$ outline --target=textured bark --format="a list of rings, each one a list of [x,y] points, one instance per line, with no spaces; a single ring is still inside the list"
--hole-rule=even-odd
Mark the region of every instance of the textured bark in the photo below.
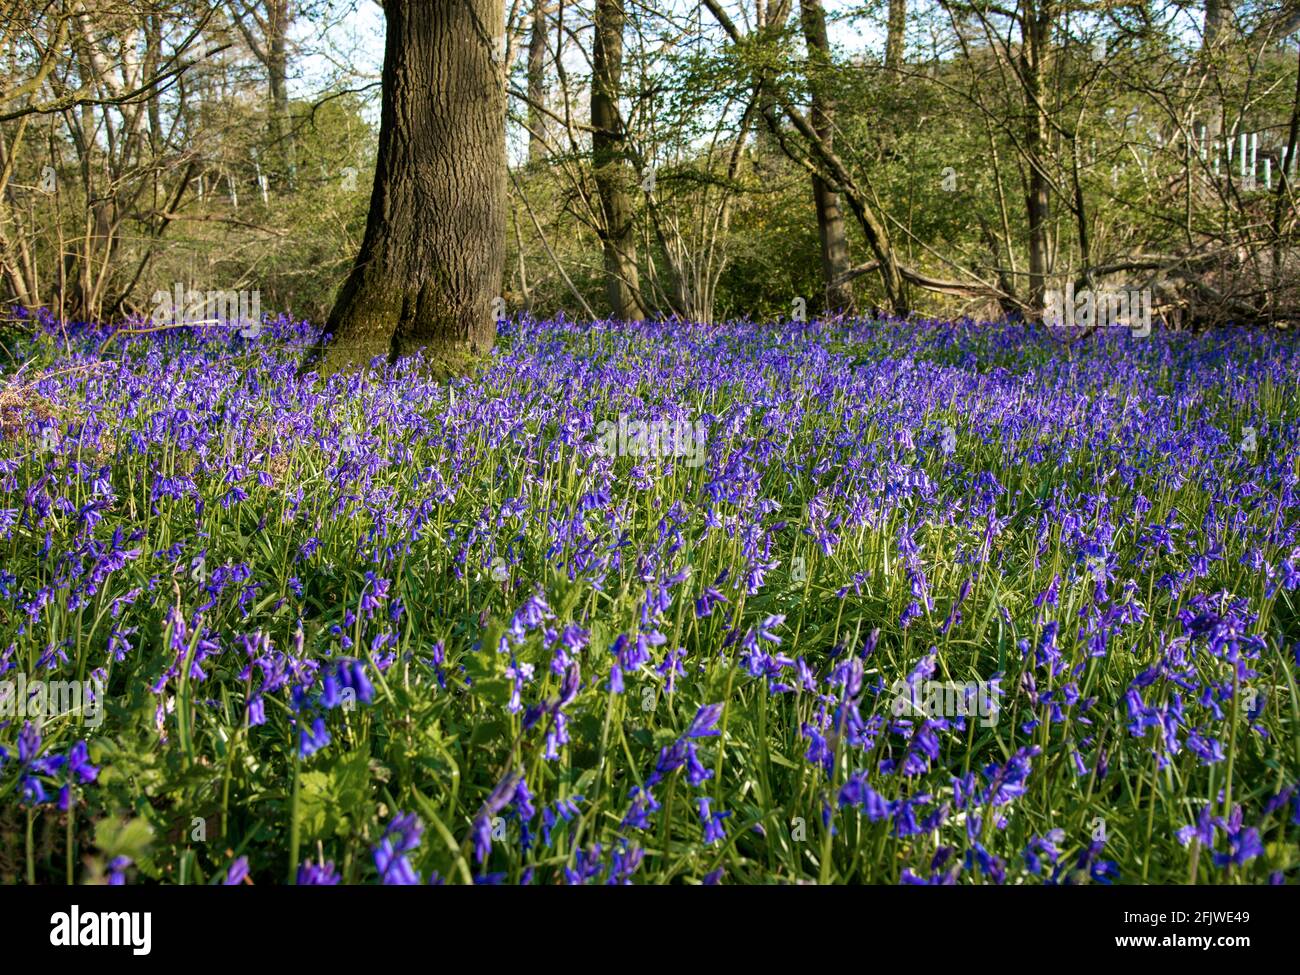
[[[1046,172],[1046,159],[1050,151],[1048,118],[1044,107],[1046,70],[1054,13],[1052,0],[1043,0],[1036,4],[1030,1],[1024,9],[1021,76],[1025,94],[1025,148],[1028,165],[1026,197],[1029,261],[1029,301],[1032,308],[1041,310],[1050,267],[1050,246],[1049,235],[1051,219],[1050,187]]]
[[[770,72],[764,71],[758,77],[758,103],[760,114],[766,125],[760,132],[758,142],[763,152],[777,153],[783,151],[777,130],[780,126],[781,112],[775,87]],[[783,31],[790,14],[792,0],[756,0],[754,36],[763,39],[763,43],[779,43],[779,36]]]
[[[1225,14],[1231,10],[1231,2],[1223,0],[1205,0],[1205,13],[1202,46],[1207,49],[1213,47],[1221,33],[1225,22]]]
[[[545,96],[545,66],[547,21],[546,16],[546,0],[534,0],[532,11],[527,67],[527,81],[529,102],[528,111],[528,158],[530,163],[540,162],[546,155],[545,141],[539,137],[544,130],[544,119],[541,109]]]
[[[402,356],[424,346],[427,355],[449,371],[461,368],[472,354],[490,349],[496,335],[492,301],[499,292],[504,265],[505,205],[504,83],[494,56],[504,29],[502,5],[491,0],[414,0],[386,5],[387,31],[378,158],[365,234],[356,261],[338,297],[326,329],[334,335],[323,362],[327,370],[364,364],[377,355]]]
[[[283,159],[288,184],[292,187],[296,172],[296,155],[290,114],[287,81],[288,58],[287,39],[291,16],[288,0],[272,0],[267,4],[268,26],[266,67],[268,74],[274,130],[278,149]]]
[[[1287,203],[1293,192],[1292,179],[1289,175],[1292,160],[1297,152],[1297,144],[1300,139],[1300,62],[1297,62],[1296,87],[1286,143],[1279,159],[1278,183],[1275,192],[1275,204],[1271,229],[1274,240],[1272,255],[1273,286],[1269,297],[1275,302],[1277,292],[1283,288],[1282,274],[1284,263],[1283,233],[1284,219],[1288,209]],[[1294,209],[1291,216],[1294,220]]]
[[[906,0],[889,0],[885,60],[887,69],[892,72],[897,72],[902,68],[906,23]]]
[[[1227,25],[1226,20],[1231,13],[1231,0],[1206,0],[1202,40],[1198,55],[1204,87],[1201,99],[1201,109],[1205,117],[1205,131],[1204,136],[1208,147],[1221,138],[1223,130],[1222,105],[1219,99],[1217,86],[1208,82],[1209,75],[1217,70],[1215,63],[1215,47],[1221,45]]]
[[[817,218],[825,289],[825,307],[827,312],[852,311],[853,293],[851,285],[841,277],[850,268],[843,212],[839,195],[820,175],[814,174],[811,179]],[[831,68],[824,8],[820,0],[801,0],[800,12],[804,35],[808,50],[812,96],[810,119],[813,128],[829,148],[833,148],[833,127],[834,103],[825,90],[827,76]]]
[[[618,105],[621,82],[625,13],[623,0],[596,0],[595,8],[591,105],[593,169],[602,211],[603,224],[600,235],[604,257],[607,294],[612,316],[620,320],[631,321],[645,318],[645,312],[641,303],[633,221],[634,213],[628,189],[631,174],[626,162],[626,140]]]
[[[288,66],[288,35],[295,13],[289,0],[262,0],[256,3],[233,4],[236,25],[242,34],[254,56],[266,70],[268,79],[270,128],[280,166],[284,173],[286,185],[292,186],[296,166],[293,131],[291,123],[287,82]]]

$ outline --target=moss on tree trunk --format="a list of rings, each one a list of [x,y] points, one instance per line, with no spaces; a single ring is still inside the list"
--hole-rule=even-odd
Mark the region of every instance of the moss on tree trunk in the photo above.
[[[311,362],[325,373],[363,366],[378,355],[392,360],[423,348],[437,371],[460,372],[478,355],[490,349],[496,336],[493,300],[499,293],[504,261],[506,169],[502,67],[503,9],[488,0],[417,1],[386,5],[387,30],[377,165],[363,243],[326,324],[332,339]]]

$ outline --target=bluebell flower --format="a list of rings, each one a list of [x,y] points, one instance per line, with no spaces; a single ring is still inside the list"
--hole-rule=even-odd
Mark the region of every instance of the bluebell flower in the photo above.
[[[1212,849],[1215,841],[1216,825],[1222,824],[1222,820],[1212,816],[1211,807],[1208,802],[1202,808],[1196,824],[1183,827],[1177,832],[1177,837],[1181,845],[1186,846],[1193,840],[1198,840],[1203,848]]]
[[[510,770],[500,780],[485,800],[471,825],[472,834],[474,841],[476,861],[481,864],[490,852],[492,836],[492,821],[515,797],[523,778],[522,770]]]
[[[1238,827],[1235,831],[1229,830],[1228,835],[1229,850],[1224,853],[1215,852],[1212,859],[1215,866],[1221,868],[1232,866],[1243,866],[1252,859],[1261,856],[1266,852],[1257,828],[1253,827]]]
[[[297,885],[338,885],[341,881],[341,877],[335,872],[335,865],[331,862],[326,862],[320,865],[314,865],[310,859],[300,864],[297,876]]]
[[[711,800],[707,797],[699,797],[696,801],[699,818],[703,826],[703,841],[707,846],[726,838],[721,825],[721,821],[728,816],[731,812],[713,813],[710,806]]]
[[[422,840],[423,824],[414,813],[397,813],[386,827],[379,844],[372,850],[376,867],[383,885],[419,885],[422,880],[407,858],[407,854],[418,848]]]
[[[683,735],[684,738],[710,737],[720,735],[720,731],[716,730],[715,726],[722,712],[723,704],[711,704],[700,707],[690,725]]]
[[[331,737],[322,717],[316,717],[312,722],[310,729],[304,728],[300,731],[299,753],[301,757],[305,758],[309,757],[330,744]]]
[[[133,862],[129,857],[123,856],[117,856],[110,861],[108,867],[109,871],[108,875],[107,884],[111,886],[121,886],[126,884],[126,870]]]
[[[1060,858],[1060,851],[1057,845],[1064,839],[1064,829],[1051,829],[1043,836],[1032,836],[1024,852],[1024,857],[1027,867],[1031,873],[1037,875],[1042,872],[1045,860],[1048,865],[1055,866]]]
[[[230,886],[243,884],[249,877],[249,865],[247,856],[241,856],[230,864],[223,885]]]

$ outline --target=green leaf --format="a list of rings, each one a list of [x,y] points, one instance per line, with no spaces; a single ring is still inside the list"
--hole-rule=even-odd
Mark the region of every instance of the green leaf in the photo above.
[[[300,823],[304,838],[309,840],[324,839],[332,835],[347,836],[354,826],[366,814],[370,782],[369,755],[364,751],[358,751],[342,758],[328,769],[307,771],[301,775],[299,805]]]
[[[112,818],[101,819],[95,826],[95,844],[109,859],[124,855],[137,862],[146,859],[153,840],[153,828],[145,819],[137,817],[127,820]]]

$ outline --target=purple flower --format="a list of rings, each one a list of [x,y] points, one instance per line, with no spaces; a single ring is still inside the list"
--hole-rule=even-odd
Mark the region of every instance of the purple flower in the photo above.
[[[523,770],[511,770],[505,774],[485,800],[471,825],[471,831],[474,841],[476,862],[482,864],[490,852],[492,839],[492,821],[515,797],[520,785],[523,784]]]
[[[723,704],[711,704],[700,707],[687,730],[683,733],[683,738],[694,738],[718,736],[721,732],[714,728],[723,710]]]
[[[249,878],[249,865],[247,856],[241,856],[232,862],[222,885],[230,886],[242,884]]]
[[[1214,845],[1216,825],[1223,822],[1216,817],[1212,817],[1210,805],[1208,803],[1201,808],[1196,824],[1182,827],[1177,834],[1180,845],[1187,846],[1194,840],[1198,840],[1203,848],[1212,849]]]
[[[335,865],[331,862],[326,862],[321,865],[314,865],[310,859],[299,865],[297,880],[297,885],[337,885],[341,882],[341,878],[335,871]]]
[[[325,725],[323,718],[317,717],[313,721],[310,729],[303,728],[300,734],[299,754],[306,759],[331,743],[331,737]]]
[[[123,856],[117,856],[110,861],[109,866],[109,871],[107,883],[111,886],[121,886],[126,884],[126,870],[133,862],[129,857]]]
[[[700,796],[697,800],[698,817],[703,825],[703,841],[707,846],[725,839],[725,832],[722,827],[722,820],[731,815],[730,811],[716,813],[711,811],[709,798]]]
[[[419,885],[422,880],[407,858],[407,854],[419,847],[423,831],[423,824],[415,814],[397,813],[386,827],[379,843],[373,850],[374,862],[383,885]]]
[[[88,747],[85,741],[81,740],[76,743],[69,752],[67,758],[67,770],[82,783],[90,783],[96,781],[99,770],[97,766],[90,765]]]
[[[1229,836],[1229,851],[1225,853],[1214,853],[1213,860],[1215,866],[1223,868],[1230,865],[1243,866],[1250,860],[1263,855],[1265,850],[1257,829],[1253,827],[1248,827],[1235,834]]]

